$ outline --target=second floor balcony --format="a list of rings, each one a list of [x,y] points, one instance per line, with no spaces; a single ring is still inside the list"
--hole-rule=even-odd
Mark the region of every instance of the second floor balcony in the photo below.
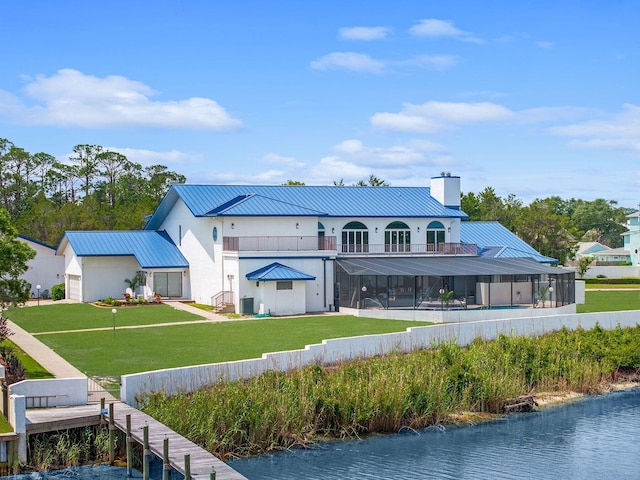
[[[443,242],[431,244],[426,243],[414,244],[338,244],[336,236],[249,236],[245,237],[223,237],[223,250],[229,252],[289,252],[322,251],[340,256],[428,255],[466,255],[473,256],[477,255],[477,245],[468,243],[457,243]]]

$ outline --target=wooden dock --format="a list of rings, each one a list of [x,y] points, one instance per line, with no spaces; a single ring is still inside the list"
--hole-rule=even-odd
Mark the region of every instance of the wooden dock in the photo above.
[[[168,438],[169,450],[169,462],[174,469],[184,475],[185,471],[184,460],[187,453],[190,457],[190,470],[191,478],[195,480],[210,480],[215,470],[215,480],[248,480],[212,454],[168,428],[148,415],[122,402],[113,402],[113,419],[115,426],[123,432],[127,431],[127,415],[131,415],[131,438],[140,444],[144,446],[143,429],[148,426],[149,451],[162,460],[164,453],[164,441]],[[109,414],[102,415],[100,405],[89,405],[77,407],[64,407],[27,410],[26,430],[28,434],[60,430],[100,424],[101,420],[109,421]]]

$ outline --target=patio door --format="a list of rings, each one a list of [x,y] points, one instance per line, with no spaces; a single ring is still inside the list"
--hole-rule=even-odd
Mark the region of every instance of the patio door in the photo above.
[[[153,276],[154,288],[155,293],[159,293],[162,297],[177,298],[182,298],[182,272],[155,272]]]

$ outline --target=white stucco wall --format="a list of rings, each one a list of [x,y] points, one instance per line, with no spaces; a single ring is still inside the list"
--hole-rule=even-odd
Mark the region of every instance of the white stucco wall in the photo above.
[[[605,277],[610,278],[640,277],[640,266],[591,266],[584,275],[584,278],[596,278],[600,275],[604,275]]]
[[[227,270],[237,272],[234,277],[239,299],[245,297],[255,297],[255,311],[258,312],[259,303],[265,304],[265,311],[271,310],[278,315],[291,315],[294,311],[297,313],[329,311],[333,301],[333,262],[320,257],[294,256],[286,257],[264,255],[258,258],[238,258],[229,259]],[[270,300],[266,293],[275,294],[275,282],[260,282],[260,286],[256,287],[256,282],[247,280],[246,275],[251,272],[275,262],[278,262],[289,267],[315,277],[315,280],[295,282],[294,290],[298,293],[291,300],[296,303],[289,309],[275,298]],[[273,292],[268,288],[262,286],[273,283]],[[233,263],[238,264],[236,268],[231,267]],[[282,299],[287,294],[278,296]],[[288,313],[279,313],[284,311]]]
[[[64,257],[55,255],[55,249],[36,243],[19,236],[19,240],[25,243],[31,248],[36,251],[36,256],[27,263],[28,269],[21,277],[31,284],[31,291],[36,297],[38,293],[36,286],[41,285],[40,292],[47,290],[51,291],[51,287],[56,284],[64,282],[65,262]]]
[[[82,264],[83,269],[82,276],[82,302],[92,302],[110,296],[114,298],[122,298],[125,291],[128,286],[124,279],[132,279],[141,268],[133,256],[128,256],[124,257],[82,257]]]
[[[18,395],[26,397],[26,407],[30,409],[33,402],[37,406],[46,404],[50,407],[86,405],[88,398],[88,381],[87,377],[79,377],[77,378],[61,378],[41,380],[26,380],[9,385],[9,395]]]
[[[221,229],[218,221],[212,218],[194,218],[182,200],[179,199],[159,229],[166,231],[189,263],[188,273],[185,277],[183,285],[183,297],[191,299],[198,303],[210,304],[211,296],[222,290],[222,240]],[[214,242],[212,232],[215,225],[218,230],[218,241]]]

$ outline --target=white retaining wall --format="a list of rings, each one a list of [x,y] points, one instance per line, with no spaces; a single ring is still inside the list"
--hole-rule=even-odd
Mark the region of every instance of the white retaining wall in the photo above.
[[[603,275],[608,278],[617,278],[640,277],[640,266],[591,266],[584,275],[584,278],[595,278],[599,275]]]
[[[142,394],[162,391],[168,395],[174,395],[181,392],[193,392],[204,386],[223,380],[244,379],[260,375],[268,370],[286,371],[312,364],[330,364],[361,357],[369,357],[398,351],[405,352],[430,347],[440,342],[455,340],[461,345],[467,345],[475,338],[480,337],[486,340],[496,339],[499,334],[530,335],[536,336],[566,327],[570,329],[581,327],[585,329],[593,328],[598,323],[603,329],[612,329],[617,326],[632,327],[640,324],[640,311],[609,312],[584,314],[562,314],[544,317],[529,317],[445,324],[409,328],[404,332],[327,340],[319,344],[309,345],[300,350],[263,354],[263,358],[170,369],[121,376],[121,401],[137,408],[137,399]]]
[[[10,395],[24,396],[27,400],[27,408],[30,408],[32,400],[35,402],[36,406],[40,405],[45,406],[45,402],[48,407],[71,406],[86,405],[88,401],[88,381],[87,377],[79,377],[77,378],[55,379],[33,380],[26,380],[10,385],[9,390]]]

